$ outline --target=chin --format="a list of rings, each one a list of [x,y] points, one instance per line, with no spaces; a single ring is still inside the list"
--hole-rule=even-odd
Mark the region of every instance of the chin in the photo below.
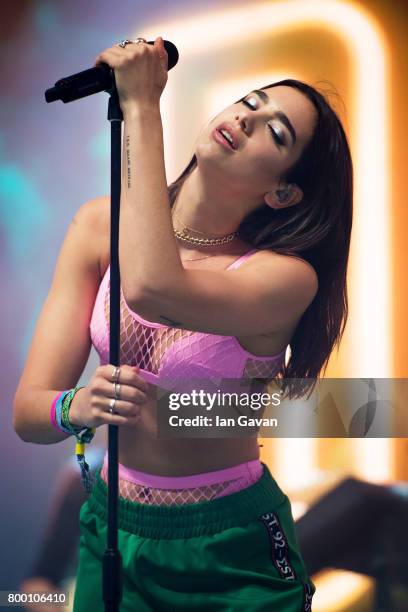
[[[205,140],[207,141],[202,141],[196,144],[195,150],[195,154],[197,158],[197,161],[202,160],[214,158],[216,153],[215,147],[214,147],[212,142],[209,140]]]
[[[237,174],[237,169],[230,165],[232,156],[226,155],[220,148],[219,144],[214,141],[209,140],[209,141],[202,142],[197,144],[194,152],[197,160],[197,165],[203,170],[206,168],[216,171],[217,169],[225,174],[225,172]]]
[[[194,152],[197,160],[197,165],[200,170],[204,171],[208,168],[209,169],[214,169],[220,166],[219,160],[216,155],[210,143],[199,143],[196,147]]]

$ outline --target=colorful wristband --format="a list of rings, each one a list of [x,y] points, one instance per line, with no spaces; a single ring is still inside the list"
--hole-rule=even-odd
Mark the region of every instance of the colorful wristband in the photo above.
[[[59,392],[52,402],[50,414],[51,422],[54,427],[57,431],[61,431],[69,435],[74,435],[77,439],[75,450],[76,457],[79,464],[83,486],[89,493],[92,487],[93,478],[88,465],[85,459],[85,444],[90,442],[93,439],[96,429],[82,426],[73,426],[69,420],[69,412],[72,401],[76,393],[81,387],[75,387],[75,388]]]
[[[57,423],[56,416],[56,405],[57,401],[62,394],[66,392],[62,391],[61,390],[54,398],[51,405],[50,416],[51,423],[56,431],[60,432],[61,430],[58,425]]]
[[[54,399],[51,408],[50,415],[52,424],[56,427],[57,431],[65,433],[68,435],[72,435],[72,432],[63,426],[61,418],[62,403],[65,397],[69,392],[71,390],[65,390],[58,393]]]

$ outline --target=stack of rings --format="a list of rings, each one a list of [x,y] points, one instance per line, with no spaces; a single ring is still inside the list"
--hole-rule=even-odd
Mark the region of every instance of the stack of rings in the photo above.
[[[120,42],[115,45],[122,48],[125,48],[127,44],[132,44],[147,43],[146,39],[138,37],[134,40],[125,39]]]
[[[112,381],[113,381],[115,397],[113,398],[109,401],[109,413],[112,414],[119,414],[114,409],[115,404],[117,399],[120,399],[120,388],[119,379],[120,371],[120,367],[114,367],[114,369],[112,373]]]

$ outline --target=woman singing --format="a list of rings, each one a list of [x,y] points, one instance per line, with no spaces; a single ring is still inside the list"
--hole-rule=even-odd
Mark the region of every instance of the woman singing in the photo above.
[[[289,397],[296,397],[291,379],[305,379],[311,389],[342,335],[347,315],[346,275],[352,219],[352,164],[346,136],[338,118],[322,94],[301,81],[287,80],[256,89],[226,108],[198,134],[194,156],[179,178],[168,188],[165,173],[160,98],[167,81],[167,57],[161,37],[151,46],[142,39],[117,44],[100,54],[95,63],[108,63],[114,70],[124,121],[119,253],[121,276],[121,366],[109,365],[110,199],[101,197],[82,205],[71,222],[58,259],[51,289],[42,310],[14,402],[14,426],[21,439],[39,444],[58,443],[69,435],[108,424],[119,425],[119,546],[122,556],[123,611],[309,611],[314,590],[298,548],[289,501],[260,459],[256,437],[160,439],[157,435],[157,390],[163,378],[280,378]],[[74,611],[102,610],[102,559],[106,546],[107,454],[104,464],[80,513],[81,537]],[[85,387],[75,387],[88,359],[92,342],[102,361]]]

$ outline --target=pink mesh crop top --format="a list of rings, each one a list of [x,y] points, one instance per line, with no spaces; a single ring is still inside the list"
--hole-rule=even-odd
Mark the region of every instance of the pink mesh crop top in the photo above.
[[[179,329],[145,320],[128,307],[121,290],[120,304],[121,320],[120,331],[121,363],[138,366],[143,377],[147,382],[157,385],[162,381],[168,379],[194,379],[253,378],[255,377],[273,378],[280,368],[285,356],[285,350],[273,356],[256,356],[242,347],[234,336],[226,336]],[[98,290],[90,325],[92,343],[99,355],[101,366],[109,362],[109,303],[110,267],[108,267]],[[236,269],[258,249],[252,249],[225,269]]]

